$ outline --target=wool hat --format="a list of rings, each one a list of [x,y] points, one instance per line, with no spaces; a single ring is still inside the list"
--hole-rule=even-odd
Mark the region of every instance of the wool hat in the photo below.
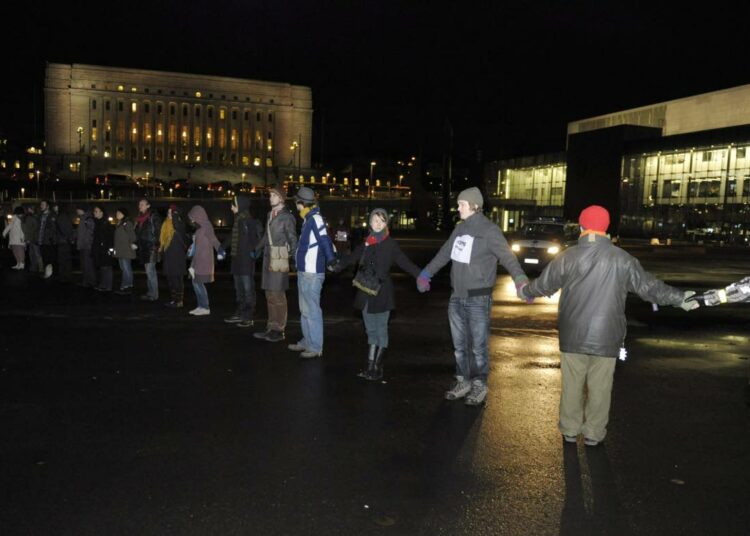
[[[386,226],[389,224],[390,216],[386,210],[382,208],[375,208],[370,212],[368,220],[368,226],[373,215],[377,215],[381,217],[385,222]]]
[[[282,202],[286,200],[286,190],[284,186],[283,185],[275,184],[277,185],[269,186],[268,191],[269,195],[273,193],[274,193],[280,198]]]
[[[178,208],[176,204],[175,203],[171,203],[167,208],[173,212],[178,212]]]
[[[458,201],[466,201],[471,206],[477,206],[481,209],[483,206],[483,198],[480,190],[476,187],[471,187],[460,192],[458,196]]]
[[[123,214],[123,216],[127,218],[129,215],[127,208],[123,207],[118,207],[116,210],[121,213]]]
[[[315,196],[314,192],[311,188],[303,186],[299,188],[294,198],[296,202],[311,203],[315,203]]]
[[[579,224],[583,229],[601,232],[605,232],[609,226],[610,222],[609,212],[603,207],[596,205],[591,205],[583,210],[580,214],[579,219]]]

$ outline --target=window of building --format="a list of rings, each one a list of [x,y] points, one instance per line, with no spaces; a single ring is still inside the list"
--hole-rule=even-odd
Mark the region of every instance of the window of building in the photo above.
[[[135,121],[131,123],[131,129],[130,131],[131,135],[131,139],[130,137],[131,144],[136,144],[138,141],[137,135],[138,133],[137,124]]]
[[[116,153],[116,158],[119,159],[124,159],[125,155],[125,152],[124,147],[118,145]]]
[[[222,107],[219,111],[219,118],[220,120],[224,120],[225,118],[225,109],[223,108]]]
[[[174,116],[176,112],[176,107],[174,104],[170,104],[170,116]]]
[[[98,135],[98,131],[96,127],[94,125],[91,130],[91,136],[92,142],[96,142],[97,140]]]
[[[273,117],[272,113],[269,113],[268,116],[268,121],[269,123],[273,121]]]
[[[137,111],[137,102],[131,102],[131,111],[132,113],[136,113]]]
[[[206,130],[206,144],[208,148],[213,148],[213,130],[210,126]]]
[[[91,102],[91,106],[92,110],[96,110],[97,108],[97,102],[96,100],[92,100]]]
[[[103,154],[104,158],[110,158],[111,156],[111,150],[110,146],[105,146],[104,152]]]
[[[150,149],[146,148],[144,148],[143,151],[143,159],[144,161],[148,161],[150,158]]]
[[[702,156],[702,160],[703,162],[707,162],[712,160],[712,151],[703,151]]]
[[[244,166],[249,166],[250,164],[250,160],[248,156],[242,156],[242,160],[241,158],[242,164]]]
[[[196,118],[200,118],[200,115],[201,111],[200,106],[196,106],[195,109],[195,116]]]
[[[162,114],[163,110],[162,104],[160,103],[158,103],[157,106],[157,114],[160,115]]]
[[[230,136],[231,144],[231,149],[236,152],[238,144],[237,133],[237,129],[232,129],[231,132]]]
[[[663,193],[662,197],[667,198],[679,198],[681,189],[681,181],[677,180],[664,180]]]
[[[256,114],[256,121],[259,122],[261,121],[261,114],[262,113],[258,112]]]
[[[735,178],[733,177],[728,178],[726,189],[727,187],[727,194],[726,192],[727,197],[731,197],[733,198],[737,196],[737,182]]]
[[[109,100],[105,100],[104,102],[106,111],[110,111],[110,102]]]
[[[232,112],[232,120],[236,120],[237,118],[237,112],[238,111],[234,110]]]
[[[249,153],[250,149],[250,133],[249,129],[245,129],[243,130],[242,139],[242,148],[244,153]]]
[[[244,119],[245,121],[249,121],[249,111],[245,111],[244,114]]]
[[[213,158],[213,154],[212,151],[208,151],[206,154],[206,162],[209,163],[211,162]]]
[[[164,138],[163,133],[163,124],[159,123],[158,123],[156,127],[156,139],[157,143],[163,143]]]
[[[124,91],[124,86],[122,85],[118,85],[117,88],[118,91]]]
[[[181,141],[183,149],[187,149],[188,144],[189,142],[188,138],[189,138],[188,128],[187,126],[183,126],[181,130]]]
[[[169,155],[169,161],[172,162],[176,162],[176,153],[174,150],[170,150]]]
[[[144,112],[145,114],[149,114],[150,112],[150,104],[148,103],[144,103]]]
[[[96,89],[96,84],[91,84],[91,89]]]
[[[207,110],[207,117],[209,118],[213,118],[213,107],[211,107],[209,106]]]
[[[119,121],[117,124],[117,143],[124,143],[125,139],[125,129],[126,125],[123,121]]]
[[[745,147],[741,147],[736,149],[736,158],[739,159],[744,159],[746,156],[746,149]]]
[[[199,126],[195,126],[194,129],[194,144],[196,148],[199,148],[201,144],[201,129]]]
[[[226,148],[226,131],[224,128],[220,128],[219,131],[219,148],[223,150],[224,149]]]
[[[118,111],[121,112],[124,110],[124,103],[122,101],[118,101]]]
[[[151,122],[144,122],[143,127],[143,132],[144,140],[148,142],[150,142],[152,138],[151,126]]]
[[[177,136],[176,131],[176,125],[173,123],[171,123],[168,128],[168,143],[172,146],[176,144],[176,140]]]
[[[187,117],[188,115],[188,107],[187,105],[183,105],[182,110],[182,115],[183,117]]]
[[[162,162],[163,160],[163,153],[162,149],[158,148],[156,151],[156,161],[158,162]]]

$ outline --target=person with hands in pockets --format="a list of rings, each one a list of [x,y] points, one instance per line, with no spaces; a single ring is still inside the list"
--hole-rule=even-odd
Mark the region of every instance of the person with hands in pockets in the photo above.
[[[189,210],[188,218],[196,227],[191,248],[192,259],[189,271],[197,301],[197,307],[188,313],[195,316],[210,315],[209,297],[205,284],[214,282],[214,266],[213,249],[217,251],[217,260],[221,261],[225,258],[225,253],[219,241],[215,235],[213,227],[204,208],[197,204]]]
[[[496,282],[498,262],[509,272],[515,283],[518,296],[528,302],[534,301],[521,296],[520,290],[528,283],[528,279],[500,229],[482,213],[483,199],[480,189],[473,187],[460,192],[457,202],[461,221],[437,254],[422,271],[417,279],[417,287],[421,293],[430,289],[430,279],[451,260],[451,279],[452,293],[449,301],[448,314],[456,362],[455,382],[444,395],[447,400],[465,399],[465,404],[473,406],[483,404],[488,392],[487,381],[489,370],[488,345],[493,288]]]

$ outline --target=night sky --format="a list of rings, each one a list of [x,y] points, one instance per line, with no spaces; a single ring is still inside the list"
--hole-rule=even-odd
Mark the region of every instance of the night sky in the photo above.
[[[401,158],[412,153],[439,160],[445,143],[446,122],[453,126],[456,161],[471,159],[479,148],[485,160],[563,150],[567,121],[750,82],[747,39],[750,8],[701,3],[697,8],[648,2],[539,1],[493,2],[368,1],[352,2],[217,0],[211,2],[157,1],[149,2],[61,2],[49,9],[30,2],[5,17],[1,34],[5,61],[0,128],[8,138],[24,142],[41,133],[41,105],[44,62],[83,63],[241,77],[288,82],[312,87],[315,111],[314,162],[336,163],[351,158]]]

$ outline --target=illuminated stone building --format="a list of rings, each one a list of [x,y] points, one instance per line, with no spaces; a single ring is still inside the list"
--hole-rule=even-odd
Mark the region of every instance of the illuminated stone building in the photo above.
[[[311,88],[280,83],[212,76],[85,65],[49,63],[46,69],[45,92],[45,134],[47,155],[59,158],[57,172],[62,176],[86,178],[95,174],[118,173],[136,177],[189,178],[198,182],[216,180],[246,181],[259,184],[285,175],[288,170],[302,170],[310,167],[312,124],[312,97]]]

